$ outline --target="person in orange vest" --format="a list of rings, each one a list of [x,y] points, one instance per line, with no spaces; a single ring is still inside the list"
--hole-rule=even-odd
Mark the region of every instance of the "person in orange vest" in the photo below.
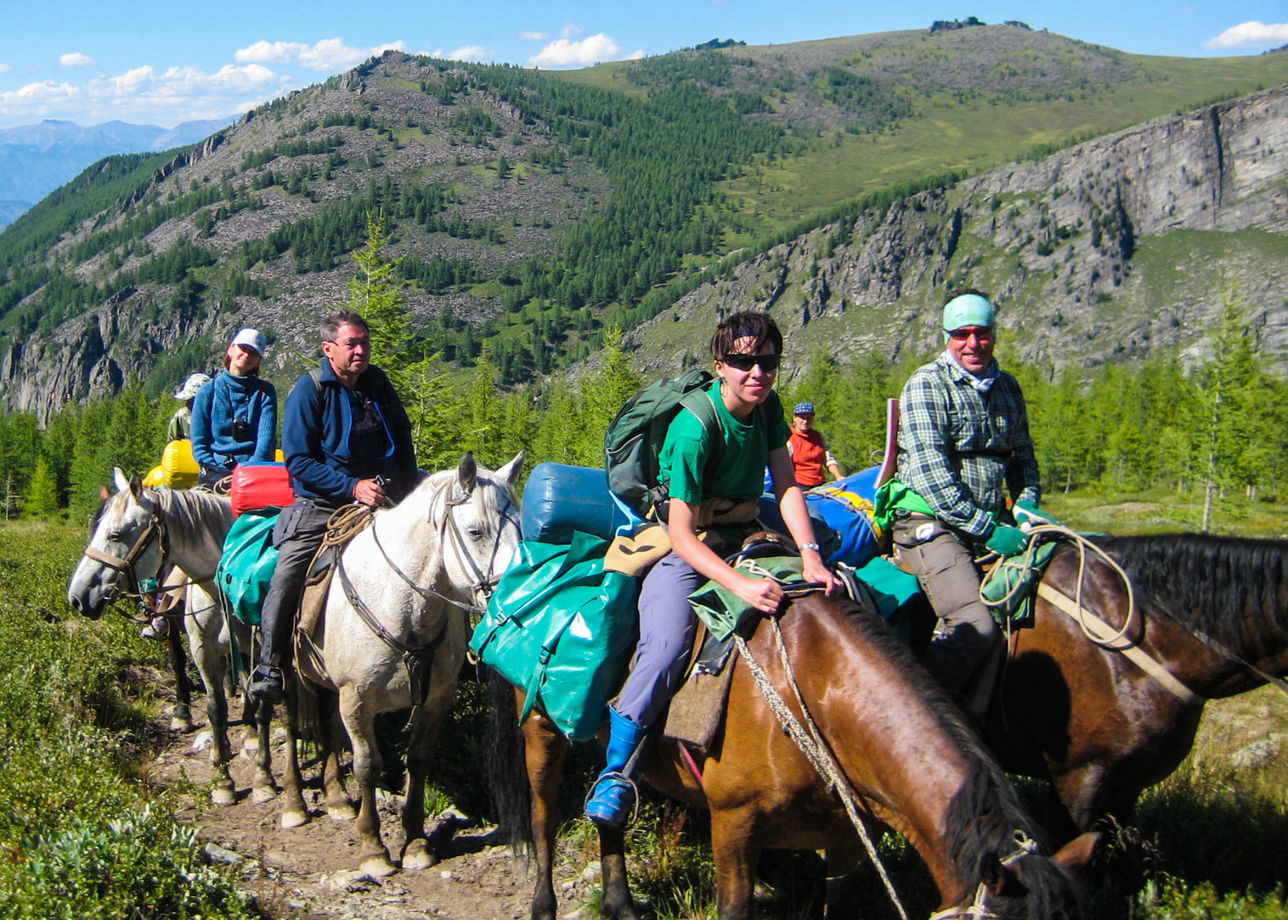
[[[795,406],[787,448],[792,459],[797,483],[803,488],[812,488],[826,483],[824,468],[829,472],[833,480],[841,480],[842,474],[836,459],[822,434],[812,426],[816,409],[811,402],[800,402]]]

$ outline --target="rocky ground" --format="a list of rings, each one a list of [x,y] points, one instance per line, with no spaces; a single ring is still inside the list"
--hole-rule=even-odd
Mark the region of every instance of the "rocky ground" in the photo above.
[[[230,733],[237,752],[231,771],[239,794],[236,804],[221,807],[210,804],[209,732],[203,723],[192,733],[172,732],[151,768],[150,780],[180,798],[182,819],[196,827],[211,859],[238,865],[246,886],[272,916],[319,920],[503,920],[527,916],[534,877],[526,860],[499,842],[494,828],[452,813],[437,818],[439,831],[452,834],[438,866],[417,872],[399,872],[381,881],[362,875],[357,867],[358,837],[353,821],[337,822],[326,817],[316,783],[305,791],[312,815],[309,824],[289,830],[280,828],[278,801],[258,804],[251,800],[252,761],[243,753],[243,727],[235,724]],[[575,852],[562,855],[555,873],[561,919],[591,914],[583,907],[598,885],[598,869]],[[385,841],[395,859],[403,841],[398,816],[402,797],[381,793],[380,808]],[[281,764],[282,733],[275,733],[274,765]],[[306,781],[318,772],[312,764],[305,764]],[[356,797],[356,784],[349,777],[349,792]]]

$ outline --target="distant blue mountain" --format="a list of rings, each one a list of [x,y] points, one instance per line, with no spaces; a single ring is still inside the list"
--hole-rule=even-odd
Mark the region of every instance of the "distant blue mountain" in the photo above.
[[[46,120],[37,124],[0,129],[0,229],[5,226],[34,204],[101,158],[114,154],[149,152],[196,144],[236,119],[230,118],[187,122],[170,129],[152,125],[136,125],[115,121],[87,127],[66,121]]]

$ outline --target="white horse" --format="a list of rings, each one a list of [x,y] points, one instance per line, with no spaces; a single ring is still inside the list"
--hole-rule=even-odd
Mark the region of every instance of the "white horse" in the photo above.
[[[358,823],[363,871],[379,878],[396,870],[381,839],[375,792],[382,768],[374,731],[376,714],[410,708],[405,799],[402,814],[405,837],[400,864],[405,870],[425,868],[437,861],[425,837],[425,784],[435,730],[451,706],[468,642],[470,610],[479,611],[517,550],[521,534],[513,487],[523,460],[522,452],[495,473],[478,467],[468,452],[456,468],[431,475],[396,507],[376,512],[371,525],[343,548],[320,625],[311,640],[297,637],[299,674],[308,684],[338,693],[339,711],[353,748],[353,771],[362,791]],[[290,820],[307,820],[296,781],[287,777],[284,826],[293,807],[299,810]]]
[[[211,758],[215,773],[211,799],[217,804],[231,804],[237,800],[228,765],[232,755],[227,733],[228,705],[224,690],[232,639],[213,592],[213,579],[227,533],[234,519],[228,497],[197,490],[153,490],[143,488],[137,476],[128,480],[118,468],[113,472],[118,492],[108,498],[100,510],[88,548],[69,581],[68,604],[79,613],[98,619],[106,605],[119,597],[139,596],[141,583],[156,578],[167,560],[175,566],[166,582],[175,586],[187,580],[183,623],[192,657],[206,687],[208,720],[212,734]],[[259,719],[258,767],[252,791],[256,801],[264,801],[276,795],[269,764],[268,727],[266,720]],[[242,653],[250,653],[250,628],[237,623],[236,640]],[[243,712],[247,723],[255,719],[256,707],[252,700]],[[181,705],[186,674],[178,674]]]

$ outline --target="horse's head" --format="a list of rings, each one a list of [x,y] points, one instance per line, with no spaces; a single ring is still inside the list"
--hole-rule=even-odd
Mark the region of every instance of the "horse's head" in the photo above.
[[[969,897],[959,904],[932,915],[932,920],[955,920],[959,918],[1005,920],[1038,916],[1067,920],[1076,920],[1084,914],[1084,888],[1074,871],[1086,867],[1098,850],[1103,836],[1097,832],[1082,834],[1048,858],[1040,854],[1036,843],[1023,832],[1017,830],[1014,836],[1015,848],[1008,853],[990,853],[981,867],[982,880],[973,897]]]
[[[137,474],[127,480],[120,469],[114,469],[117,492],[105,500],[96,517],[88,547],[69,581],[68,604],[78,612],[94,619],[100,616],[105,605],[121,593],[138,593],[140,582],[156,577],[164,561],[164,529],[156,494],[143,487]]]
[[[475,607],[484,607],[499,578],[509,565],[521,538],[519,518],[513,488],[524,458],[523,451],[495,472],[478,467],[472,453],[466,452],[443,490],[443,503],[432,513],[441,515],[438,525],[444,572],[448,581],[463,596],[468,596]]]

